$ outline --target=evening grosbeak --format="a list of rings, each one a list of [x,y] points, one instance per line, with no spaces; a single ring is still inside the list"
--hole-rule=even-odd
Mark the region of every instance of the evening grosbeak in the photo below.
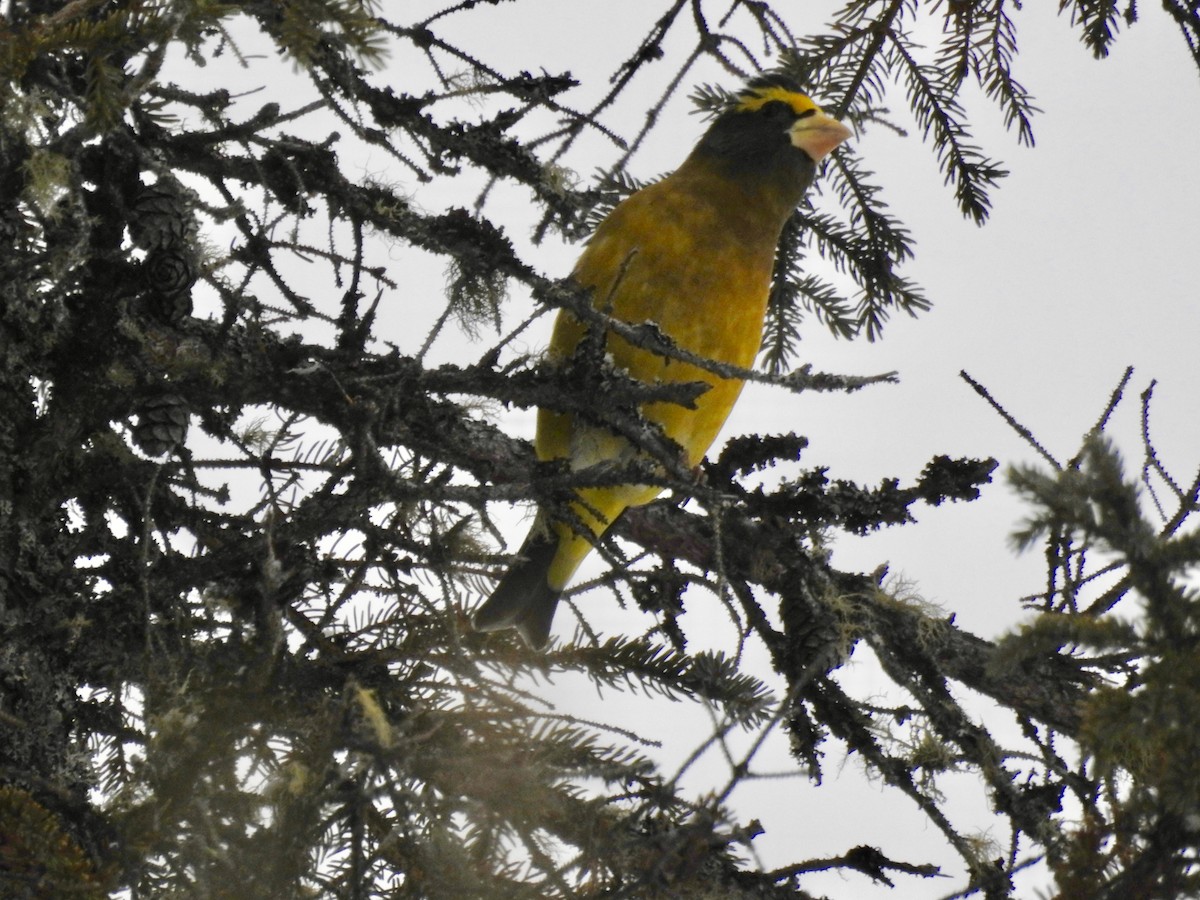
[[[789,78],[770,76],[752,80],[715,120],[677,172],[621,201],[595,230],[572,273],[573,282],[591,293],[592,303],[612,317],[631,324],[652,323],[679,348],[706,359],[745,369],[752,366],[760,347],[776,249],[782,228],[814,179],[817,163],[851,135],[849,128],[825,114]],[[541,510],[515,561],[474,615],[474,627],[483,632],[515,627],[530,647],[544,647],[560,595],[595,542],[626,507],[648,503],[662,488],[641,483],[578,489],[574,526]],[[691,407],[665,402],[644,403],[640,412],[682,448],[686,466],[697,467],[728,416],[742,388],[742,382],[640,347],[609,333],[604,347],[610,363],[646,384],[702,382],[708,386]],[[629,442],[606,428],[585,424],[569,414],[540,409],[535,446],[540,460],[567,459],[572,470],[637,456]],[[588,327],[565,309],[558,314],[549,350],[550,361],[563,364],[577,354]]]

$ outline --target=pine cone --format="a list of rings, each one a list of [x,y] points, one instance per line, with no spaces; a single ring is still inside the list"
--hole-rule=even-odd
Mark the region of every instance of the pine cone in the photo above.
[[[145,400],[136,411],[139,421],[133,429],[133,436],[139,448],[151,456],[163,456],[186,439],[190,417],[186,400],[175,394],[162,394]]]
[[[173,247],[160,247],[150,253],[143,264],[143,279],[150,292],[148,299],[150,308],[162,319],[170,323],[176,323],[192,313],[191,288],[196,280],[195,268],[188,254]]]
[[[162,179],[154,184],[143,187],[135,200],[129,225],[131,237],[137,246],[149,250],[160,247],[177,245],[184,242],[192,230],[190,211],[187,201],[181,193],[179,185],[167,179]]]

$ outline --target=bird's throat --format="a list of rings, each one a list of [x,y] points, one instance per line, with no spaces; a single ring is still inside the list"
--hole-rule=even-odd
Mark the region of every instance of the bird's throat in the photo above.
[[[768,239],[773,247],[784,224],[802,200],[813,179],[815,166],[803,152],[786,145],[776,151],[735,157],[698,147],[671,177],[677,188],[696,195],[699,202],[713,203],[720,207],[730,226],[742,231],[749,230],[745,238]]]

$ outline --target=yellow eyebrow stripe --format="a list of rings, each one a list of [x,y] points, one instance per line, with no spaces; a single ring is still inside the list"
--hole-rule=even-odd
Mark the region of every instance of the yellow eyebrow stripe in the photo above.
[[[776,86],[771,86],[760,88],[754,88],[740,95],[736,110],[750,112],[758,110],[768,103],[776,101],[782,102],[790,106],[797,115],[812,111],[819,111],[819,107],[807,96]]]

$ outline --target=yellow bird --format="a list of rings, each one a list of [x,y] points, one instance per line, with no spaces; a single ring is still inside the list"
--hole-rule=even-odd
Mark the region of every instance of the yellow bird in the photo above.
[[[777,244],[782,228],[812,182],[818,162],[852,134],[847,126],[828,116],[788,78],[771,75],[751,81],[715,121],[676,172],[622,201],[595,230],[572,274],[574,282],[591,292],[592,302],[614,318],[631,324],[654,323],[676,346],[705,359],[749,369],[759,352]],[[477,631],[516,628],[528,645],[539,649],[548,642],[553,616],[563,590],[598,538],[626,508],[647,503],[661,491],[654,485],[631,484],[578,490],[573,512],[591,533],[586,535],[541,510],[514,563],[473,616]],[[613,365],[646,384],[702,382],[710,386],[690,408],[670,402],[645,403],[640,412],[684,449],[686,466],[698,466],[742,391],[742,383],[653,351],[641,349],[610,333],[604,346]],[[540,460],[567,459],[573,471],[608,460],[629,460],[637,454],[625,439],[604,428],[586,425],[567,415],[539,409],[535,447]],[[549,350],[550,360],[565,363],[575,352],[587,328],[565,309],[557,317]]]

